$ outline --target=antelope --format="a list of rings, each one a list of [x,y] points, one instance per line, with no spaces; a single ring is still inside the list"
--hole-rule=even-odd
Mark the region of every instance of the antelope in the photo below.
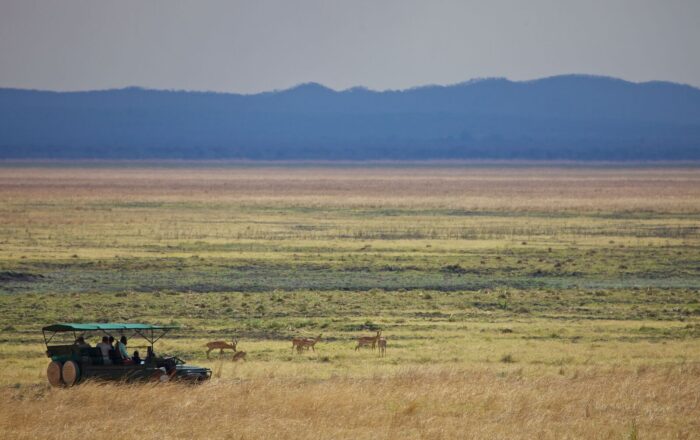
[[[292,353],[296,348],[299,353],[301,352],[302,344],[304,340],[304,338],[300,338],[296,337],[292,339]]]
[[[206,346],[208,348],[207,353],[207,358],[210,358],[210,352],[216,349],[220,349],[220,355],[223,355],[223,349],[232,349],[235,354],[237,351],[236,346],[238,341],[234,338],[230,344],[224,341],[215,341],[207,343]]]
[[[321,338],[323,334],[319,334],[317,338],[297,338],[293,339],[293,350],[295,346],[298,353],[301,353],[304,348],[308,349],[311,348],[315,353],[315,345]]]
[[[386,351],[387,341],[385,337],[381,337],[378,340],[377,344],[378,342],[379,353],[380,357],[384,357],[386,355]]]
[[[245,361],[245,358],[247,353],[242,351],[236,351],[232,359],[235,362],[239,360],[241,360]]]
[[[354,350],[356,351],[363,346],[371,346],[373,350],[375,349],[377,342],[380,338],[381,330],[376,332],[376,336],[362,336],[357,339],[357,345]]]

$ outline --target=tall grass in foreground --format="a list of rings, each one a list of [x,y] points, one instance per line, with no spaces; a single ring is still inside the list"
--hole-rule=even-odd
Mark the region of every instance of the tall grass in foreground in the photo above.
[[[248,380],[216,379],[200,386],[172,385],[123,385],[88,383],[69,390],[50,389],[42,385],[2,389],[0,403],[0,437],[16,439],[35,438],[110,438],[335,439],[537,438],[542,439],[582,438],[696,438],[700,430],[700,384],[697,364],[638,372],[585,370],[571,376],[526,377],[515,372],[506,375],[480,370],[469,372],[430,368],[409,369],[389,377],[359,378],[336,378],[322,381],[273,377]]]

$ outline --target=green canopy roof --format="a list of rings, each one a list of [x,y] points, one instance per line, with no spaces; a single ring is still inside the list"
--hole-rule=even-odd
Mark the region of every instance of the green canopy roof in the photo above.
[[[42,328],[43,331],[63,332],[74,331],[93,331],[100,330],[107,331],[130,330],[162,330],[179,328],[176,326],[156,325],[137,323],[61,323],[48,326]]]

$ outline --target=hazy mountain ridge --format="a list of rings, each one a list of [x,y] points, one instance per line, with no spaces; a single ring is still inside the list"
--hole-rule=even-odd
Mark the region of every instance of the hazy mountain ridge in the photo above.
[[[398,91],[375,91],[359,88],[336,91],[312,82],[284,90],[250,95],[204,92],[151,90],[134,87],[112,90],[80,92],[54,92],[0,88],[0,158],[91,158],[118,159],[161,158],[204,159],[412,159],[483,158],[624,160],[635,159],[700,159],[700,88],[665,82],[633,83],[609,77],[567,75],[521,82],[499,78],[471,81],[449,86],[426,86]]]

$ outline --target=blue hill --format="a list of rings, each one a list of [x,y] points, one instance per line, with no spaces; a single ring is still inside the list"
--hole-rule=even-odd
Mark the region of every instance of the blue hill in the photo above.
[[[357,159],[437,159],[462,158],[613,160],[700,160],[700,89],[667,82],[634,83],[607,77],[568,75],[521,82],[498,79],[475,80],[450,86],[428,86],[399,91],[374,91],[358,87],[338,92],[315,83],[304,84],[285,90],[249,95],[202,92],[151,90],[139,88],[82,92],[56,92],[0,88],[0,158],[109,159]]]

